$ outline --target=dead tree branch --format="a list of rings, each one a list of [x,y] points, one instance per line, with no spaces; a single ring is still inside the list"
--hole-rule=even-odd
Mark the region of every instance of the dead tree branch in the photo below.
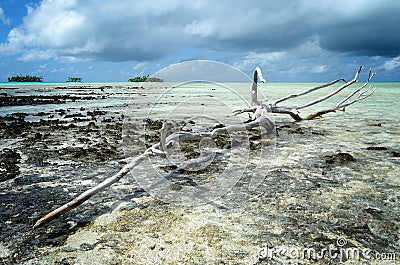
[[[306,91],[296,94],[292,94],[279,99],[270,104],[264,104],[259,101],[257,96],[258,86],[258,78],[261,82],[265,82],[260,67],[255,68],[251,92],[251,107],[240,110],[234,111],[235,116],[242,113],[254,113],[249,122],[242,124],[229,125],[221,128],[217,128],[209,132],[179,132],[171,134],[167,138],[167,125],[165,121],[160,131],[160,142],[153,145],[140,155],[136,157],[128,159],[130,162],[122,168],[119,172],[92,188],[86,191],[71,201],[63,205],[44,216],[36,222],[33,228],[38,228],[42,226],[73,209],[80,205],[94,195],[107,188],[118,181],[138,165],[150,157],[155,155],[164,156],[169,154],[177,142],[187,140],[199,140],[205,137],[215,138],[227,133],[250,130],[250,129],[264,127],[268,133],[272,133],[276,127],[267,114],[267,112],[289,114],[295,121],[308,120],[313,119],[327,113],[342,109],[359,101],[369,97],[374,93],[375,89],[363,89],[367,86],[374,75],[371,71],[366,82],[332,107],[327,109],[310,114],[303,118],[299,115],[299,109],[303,109],[319,103],[330,98],[356,82],[363,67],[360,67],[351,81],[347,82],[342,78],[310,89]],[[335,84],[340,81],[346,82],[337,89],[326,95],[301,106],[282,107],[276,105],[290,99],[306,95],[312,92]],[[190,160],[182,164],[182,167],[190,167],[192,164],[201,163],[211,158],[206,156]]]
[[[309,107],[310,106],[314,105],[330,98],[338,93],[347,87],[358,81],[357,80],[360,72],[361,72],[362,68],[362,65],[356,73],[354,78],[350,81],[341,86],[337,89],[330,93],[322,97],[308,103],[304,105],[295,108],[297,109],[297,110]]]
[[[174,133],[166,137],[167,126],[165,121],[160,131],[160,142],[151,146],[142,154],[134,158],[117,173],[111,177],[105,180],[96,186],[86,191],[71,201],[63,205],[49,213],[37,221],[33,227],[34,229],[42,226],[75,208],[96,194],[117,182],[124,176],[138,165],[151,156],[158,155],[167,155],[177,142],[187,140],[198,140],[206,137],[215,138],[226,133],[229,133],[249,130],[253,128],[261,127],[265,128],[267,132],[271,133],[275,129],[273,121],[266,115],[260,115],[260,117],[253,121],[245,124],[231,125],[215,129],[210,132],[201,132],[197,133],[193,132],[182,132]],[[209,160],[209,157],[201,157],[200,159],[196,158],[185,163],[180,167],[188,168],[193,164],[197,164],[200,162],[204,162],[204,159]]]
[[[71,201],[63,205],[49,213],[37,221],[33,227],[34,229],[42,226],[46,224],[64,214],[77,207],[90,198],[94,195],[105,189],[113,184],[117,182],[131,170],[148,157],[146,156],[150,153],[148,149],[146,152],[132,160],[131,162],[126,165],[117,173],[111,177],[105,180],[96,186],[86,191]]]
[[[363,85],[356,89],[346,97],[342,100],[337,103],[333,107],[310,114],[305,117],[306,120],[310,120],[323,115],[330,112],[335,112],[335,111],[340,109],[344,110],[346,107],[351,105],[357,102],[365,99],[372,95],[375,92],[376,88],[371,89],[371,88],[370,84],[368,88],[369,89],[363,90],[368,84],[374,75],[375,74],[371,71],[370,71],[368,79]],[[357,93],[359,93],[357,97],[353,98]]]
[[[256,67],[254,72],[254,76],[253,80],[251,93],[252,99],[251,106],[258,106],[262,104],[258,101],[257,91],[258,91],[257,81],[258,79],[259,78],[261,82],[265,83],[266,81],[263,77],[261,69],[258,67]]]
[[[299,110],[318,104],[332,97],[358,81],[358,77],[363,68],[362,65],[356,73],[353,79],[347,82],[344,78],[337,79],[328,83],[320,85],[296,94],[291,94],[281,98],[269,104],[263,104],[258,101],[257,96],[257,81],[259,77],[261,82],[266,80],[262,76],[261,70],[257,67],[254,72],[254,76],[252,90],[252,107],[234,111],[235,116],[236,115],[247,112],[251,112],[255,114],[262,109],[273,113],[286,114],[290,115],[295,121],[310,120],[330,112],[334,112],[337,110],[342,109],[357,102],[365,99],[373,94],[375,90],[375,88],[371,90],[371,85],[368,89],[364,89],[369,83],[374,75],[374,74],[371,70],[367,80],[363,85],[356,89],[347,96],[332,107],[327,109],[324,109],[308,115],[303,118],[300,114]],[[330,93],[300,106],[278,106],[278,104],[288,100],[306,95],[317,90],[331,86],[339,82],[340,81],[346,82],[345,83]],[[357,93],[359,93],[357,97],[353,98]]]
[[[342,78],[341,79],[337,79],[328,83],[320,85],[303,92],[296,94],[292,94],[279,99],[275,101],[272,105],[275,106],[279,103],[289,99],[305,95],[320,89],[323,88],[330,86],[337,83],[337,82],[342,81],[346,82],[346,80]]]

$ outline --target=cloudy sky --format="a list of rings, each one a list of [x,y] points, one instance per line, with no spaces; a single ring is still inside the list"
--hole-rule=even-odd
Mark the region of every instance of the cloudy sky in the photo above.
[[[0,0],[0,82],[6,81],[7,77],[19,74],[39,75],[49,82],[66,81],[68,77],[81,77],[85,82],[124,81],[136,75],[152,74],[174,63],[197,59],[223,62],[236,67],[249,75],[257,65],[261,67],[269,81],[283,82],[327,81],[341,77],[351,78],[360,64],[377,72],[375,81],[400,81],[400,0],[334,0],[317,1],[313,0],[241,1],[192,0],[188,1],[162,0],[121,0],[117,1],[101,0]]]

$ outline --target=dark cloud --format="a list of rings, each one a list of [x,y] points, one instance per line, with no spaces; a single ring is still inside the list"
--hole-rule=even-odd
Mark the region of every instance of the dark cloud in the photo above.
[[[31,8],[24,20],[24,24],[11,30],[7,43],[0,44],[0,53],[22,53],[21,59],[34,57],[28,54],[39,50],[57,59],[70,58],[82,60],[126,61],[131,60],[142,61],[160,58],[188,47],[222,51],[266,53],[290,50],[316,39],[323,49],[356,55],[376,55],[396,57],[400,50],[400,2],[387,0],[377,1],[368,0],[358,1],[230,1],[122,1],[114,2],[102,0],[74,1],[56,1],[44,0],[35,8]]]
[[[380,2],[376,1],[374,4],[366,2],[363,6],[361,6],[359,12],[342,17],[339,16],[335,21],[333,15],[330,23],[323,26],[318,32],[321,47],[331,50],[336,51],[349,53],[353,55],[365,55],[372,56],[376,55],[394,57],[400,54],[400,27],[400,2],[396,1],[384,1]]]
[[[297,1],[290,4],[284,3],[277,9],[271,11],[267,4],[258,7],[257,11],[249,10],[244,10],[234,13],[231,18],[221,17],[218,23],[220,27],[209,39],[209,43],[214,43],[217,48],[231,47],[234,49],[260,51],[279,51],[293,48],[317,37],[322,48],[332,51],[342,52],[360,56],[366,55],[397,56],[400,52],[400,29],[400,1],[324,1],[324,3],[304,1]],[[232,29],[235,33],[229,34]]]

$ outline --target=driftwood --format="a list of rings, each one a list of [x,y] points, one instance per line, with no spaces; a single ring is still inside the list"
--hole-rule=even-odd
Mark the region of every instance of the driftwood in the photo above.
[[[210,132],[195,133],[189,132],[184,132],[174,133],[166,137],[166,123],[164,123],[160,131],[161,138],[159,143],[153,145],[142,154],[130,160],[119,172],[92,188],[83,193],[70,202],[63,205],[49,213],[37,221],[33,227],[34,228],[38,228],[69,211],[75,208],[99,192],[110,186],[119,180],[142,162],[151,156],[158,155],[167,155],[168,153],[179,141],[200,139],[206,137],[215,138],[226,133],[249,130],[261,126],[268,132],[274,131],[275,126],[272,120],[267,115],[261,115],[258,119],[242,125],[231,125],[224,127],[215,129]],[[189,167],[194,164],[201,162],[201,157],[199,162],[198,158],[183,165],[181,165],[181,168]]]
[[[362,65],[356,73],[353,79],[349,81],[347,81],[343,78],[335,80],[325,84],[317,86],[297,94],[293,94],[283,97],[268,104],[263,104],[258,101],[257,96],[257,76],[259,76],[261,82],[265,82],[263,77],[259,68],[257,67],[254,73],[254,80],[252,88],[252,103],[251,107],[235,111],[235,115],[247,112],[251,112],[256,113],[263,109],[269,112],[281,114],[289,114],[295,121],[307,120],[311,120],[317,117],[319,117],[327,113],[334,112],[337,110],[343,110],[347,107],[374,94],[375,88],[371,89],[371,86],[365,89],[375,74],[370,70],[367,81],[350,93],[350,94],[330,108],[324,109],[310,114],[301,118],[299,110],[315,105],[332,97],[358,81],[358,77],[362,69]],[[324,96],[300,106],[280,107],[278,104],[293,98],[300,97],[323,88],[331,86],[339,82],[340,81],[346,82],[335,90]]]
[[[376,90],[371,88],[365,89],[374,74],[370,72],[368,79],[363,85],[353,91],[346,97],[330,108],[326,109],[310,114],[303,118],[299,115],[299,110],[319,103],[335,95],[347,87],[355,83],[363,67],[360,67],[355,76],[351,81],[347,82],[343,79],[338,79],[326,84],[315,87],[301,93],[286,96],[268,104],[264,104],[258,100],[257,93],[258,88],[257,86],[258,80],[265,82],[259,67],[254,70],[254,75],[251,93],[252,98],[251,107],[240,110],[234,111],[235,116],[242,113],[253,113],[252,118],[247,122],[243,124],[225,126],[221,128],[217,128],[209,132],[201,132],[197,133],[191,132],[179,132],[166,136],[167,128],[167,123],[164,123],[160,131],[160,142],[153,145],[138,156],[133,158],[129,158],[127,163],[119,172],[92,188],[86,191],[71,201],[63,205],[44,216],[36,222],[33,228],[38,228],[44,225],[67,212],[75,208],[99,192],[105,189],[118,181],[138,165],[153,155],[164,156],[168,154],[179,141],[190,140],[199,140],[205,137],[215,138],[226,133],[249,130],[255,128],[263,127],[269,133],[274,132],[275,128],[274,123],[267,114],[268,112],[284,114],[288,114],[297,121],[306,120],[310,120],[328,113],[344,108],[370,96]],[[340,81],[346,82],[337,89],[326,95],[301,106],[283,107],[278,106],[278,104],[295,97],[299,97],[320,89],[330,86]],[[202,163],[210,157],[201,157],[196,159],[190,160],[180,167],[188,167],[197,163]]]

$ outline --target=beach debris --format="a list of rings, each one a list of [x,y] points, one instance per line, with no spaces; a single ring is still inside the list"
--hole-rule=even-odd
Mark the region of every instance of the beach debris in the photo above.
[[[347,82],[342,78],[338,79],[326,84],[320,85],[303,92],[286,96],[268,104],[264,104],[258,100],[257,94],[258,86],[258,79],[262,82],[266,82],[259,67],[255,67],[251,91],[251,103],[250,107],[234,111],[234,115],[238,115],[244,113],[252,113],[250,120],[243,124],[231,125],[220,125],[208,132],[187,132],[183,131],[174,133],[168,136],[166,135],[167,123],[163,122],[162,128],[160,130],[160,142],[151,146],[141,154],[135,157],[128,158],[127,163],[119,172],[105,180],[96,186],[84,192],[74,199],[49,213],[37,221],[33,227],[34,229],[42,226],[62,215],[75,208],[99,192],[102,191],[118,181],[133,169],[151,156],[166,156],[179,141],[190,140],[200,140],[206,137],[215,138],[230,132],[246,131],[252,129],[263,128],[269,133],[276,133],[275,124],[267,114],[271,113],[289,114],[295,121],[307,120],[311,120],[327,113],[342,109],[368,97],[374,93],[375,89],[365,88],[375,74],[370,71],[367,82],[356,89],[343,99],[330,108],[312,113],[303,118],[300,115],[299,110],[315,105],[330,98],[356,82],[362,68],[361,66],[351,81]],[[301,106],[280,107],[278,104],[290,99],[302,96],[312,92],[335,84],[340,81],[346,82],[337,89],[326,95]],[[346,161],[352,161],[352,156],[340,156],[333,160]],[[184,167],[191,167],[190,163],[195,164],[200,162],[198,158],[187,161]],[[199,159],[208,159],[204,157]]]

